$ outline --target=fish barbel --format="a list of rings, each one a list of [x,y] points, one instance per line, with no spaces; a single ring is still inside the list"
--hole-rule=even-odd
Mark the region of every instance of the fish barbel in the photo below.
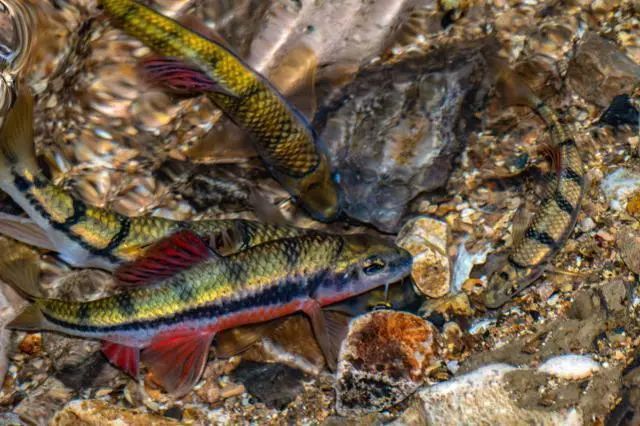
[[[278,92],[273,85],[217,40],[212,40],[188,29],[176,21],[132,0],[99,0],[101,5],[114,23],[130,35],[137,38],[157,53],[170,58],[157,60],[147,64],[147,70],[153,79],[189,92],[203,92],[241,128],[249,133],[258,153],[273,175],[300,203],[315,219],[326,221],[334,220],[340,212],[338,190],[331,174],[329,163],[323,145],[305,117]]]
[[[555,112],[533,93],[529,87],[509,73],[504,73],[498,81],[511,103],[529,106],[544,120],[550,132],[551,142],[547,149],[552,161],[554,175],[545,198],[527,226],[520,230],[514,228],[513,244],[504,264],[490,275],[487,289],[483,296],[485,305],[491,308],[498,308],[541,276],[546,265],[562,247],[571,233],[575,225],[584,193],[585,181],[583,165],[575,140],[568,127],[561,123]]]
[[[190,231],[182,231],[164,240],[148,250],[145,256],[119,269],[115,276],[129,287],[116,295],[88,302],[72,302],[37,298],[37,264],[27,267],[21,262],[14,274],[8,274],[12,285],[35,301],[8,326],[19,329],[55,331],[75,336],[104,340],[103,351],[112,362],[134,376],[138,374],[140,357],[160,385],[173,394],[180,395],[189,391],[199,378],[204,367],[211,342],[217,332],[242,325],[266,321],[302,311],[310,318],[314,334],[330,366],[334,366],[338,346],[332,343],[321,308],[402,278],[410,272],[412,256],[403,249],[379,239],[363,235],[342,236],[319,234],[283,239],[262,244],[222,258],[212,252],[202,240]]]
[[[190,221],[178,221],[152,216],[128,217],[112,211],[87,205],[59,186],[53,184],[38,167],[36,162],[33,135],[33,99],[26,85],[20,86],[15,104],[6,117],[0,132],[0,186],[29,216],[37,226],[30,226],[19,218],[2,215],[0,219],[0,232],[26,243],[59,252],[64,260],[76,267],[96,267],[111,270],[121,263],[133,260],[142,254],[147,246],[180,230],[187,229],[211,240],[211,245],[225,254],[237,251],[270,240],[304,234],[305,230],[284,226],[277,226],[239,219]]]

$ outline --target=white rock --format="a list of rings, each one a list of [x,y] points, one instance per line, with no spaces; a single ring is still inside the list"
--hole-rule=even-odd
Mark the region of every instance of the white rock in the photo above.
[[[614,210],[621,211],[626,207],[627,199],[634,193],[640,189],[640,173],[629,169],[619,168],[605,177],[601,185],[602,190],[609,201],[610,207]]]
[[[464,241],[458,246],[457,255],[454,264],[451,283],[451,292],[455,294],[460,292],[463,284],[469,277],[474,265],[486,263],[487,258],[487,254],[492,250],[488,247],[475,253],[471,253],[465,248]]]
[[[579,380],[587,378],[593,375],[593,373],[600,370],[601,365],[588,355],[565,354],[551,358],[538,367],[538,371],[549,374],[562,379],[571,380]]]

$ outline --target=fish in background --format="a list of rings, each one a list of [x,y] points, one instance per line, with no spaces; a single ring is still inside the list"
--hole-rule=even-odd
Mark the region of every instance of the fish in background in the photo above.
[[[503,264],[490,274],[487,288],[483,296],[486,307],[498,308],[541,276],[550,261],[562,247],[572,232],[577,219],[585,189],[585,180],[583,163],[574,137],[568,127],[560,121],[555,112],[533,93],[531,89],[511,72],[505,71],[500,74],[498,81],[498,89],[510,104],[529,106],[544,120],[550,133],[550,143],[544,148],[551,160],[552,172],[546,181],[541,204],[528,223],[514,223],[512,245]]]
[[[163,56],[146,62],[144,66],[151,79],[181,93],[204,93],[239,127],[249,134],[258,153],[273,176],[313,218],[322,221],[332,221],[340,215],[340,198],[337,186],[331,171],[325,148],[306,118],[298,109],[285,99],[269,81],[254,70],[235,54],[218,39],[208,38],[157,12],[133,0],[100,0],[100,4],[115,25],[147,45],[156,53]]]
[[[0,233],[31,245],[60,253],[62,259],[76,267],[95,267],[111,270],[121,263],[134,260],[141,255],[148,246],[180,230],[188,229],[210,240],[210,244],[221,254],[231,253],[271,240],[303,234],[310,231],[286,226],[279,226],[238,219],[220,220],[178,221],[152,216],[128,217],[112,211],[87,205],[60,186],[54,185],[37,166],[33,135],[33,100],[27,85],[20,85],[15,105],[8,113],[0,131],[0,186],[29,216],[31,220],[6,214],[0,214]]]
[[[339,342],[332,338],[332,325],[322,312],[321,308],[405,277],[410,272],[412,256],[392,243],[365,235],[349,235],[343,236],[319,234],[282,239],[266,243],[223,257],[217,256],[200,238],[190,231],[182,231],[158,243],[137,260],[118,269],[116,277],[124,288],[119,294],[87,302],[75,302],[40,298],[38,290],[39,264],[22,262],[5,266],[7,282],[33,302],[8,327],[23,330],[46,330],[103,341],[103,352],[110,361],[134,377],[139,374],[139,360],[143,361],[157,384],[176,396],[185,395],[200,378],[206,362],[212,340],[219,331],[239,326],[267,321],[301,311],[309,317],[314,334],[331,369],[335,368]]]

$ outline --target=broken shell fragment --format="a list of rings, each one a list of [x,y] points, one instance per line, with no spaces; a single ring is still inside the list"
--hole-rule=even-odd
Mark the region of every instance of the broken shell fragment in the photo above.
[[[342,344],[340,351],[336,386],[337,400],[336,409],[340,415],[356,415],[388,408],[398,403],[414,392],[425,380],[429,372],[437,365],[439,349],[436,329],[429,323],[417,316],[408,313],[386,310],[382,310],[369,313],[354,319],[350,324],[348,335]]]
[[[413,257],[413,263],[411,276],[418,289],[426,296],[436,298],[446,295],[449,291],[451,274],[450,263],[447,255],[448,229],[446,222],[423,216],[407,222],[399,232],[396,243],[411,253]]]

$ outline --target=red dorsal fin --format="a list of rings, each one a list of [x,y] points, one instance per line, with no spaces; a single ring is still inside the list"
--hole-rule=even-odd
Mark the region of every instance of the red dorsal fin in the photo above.
[[[116,278],[122,286],[133,286],[150,284],[172,276],[181,271],[216,256],[203,240],[190,230],[182,230],[160,241],[148,249],[143,256],[131,263],[121,266],[115,273]]]
[[[178,94],[183,95],[192,96],[201,94],[205,92],[213,92],[233,97],[237,97],[235,94],[227,90],[216,82],[197,66],[188,64],[178,59],[163,57],[152,57],[142,61],[141,65],[145,74],[151,82],[157,85],[168,89]]]
[[[541,151],[544,155],[548,157],[551,163],[551,167],[556,173],[558,175],[560,174],[562,166],[562,151],[561,147],[547,143],[541,146]]]
[[[197,330],[189,329],[174,331],[157,336],[152,342],[142,353],[142,360],[152,374],[152,380],[174,396],[182,396],[189,392],[199,379],[204,369],[207,359],[210,346],[215,333],[207,330]]]
[[[134,378],[137,378],[139,371],[140,350],[137,348],[127,346],[107,341],[102,341],[102,351],[109,361],[116,366]]]

